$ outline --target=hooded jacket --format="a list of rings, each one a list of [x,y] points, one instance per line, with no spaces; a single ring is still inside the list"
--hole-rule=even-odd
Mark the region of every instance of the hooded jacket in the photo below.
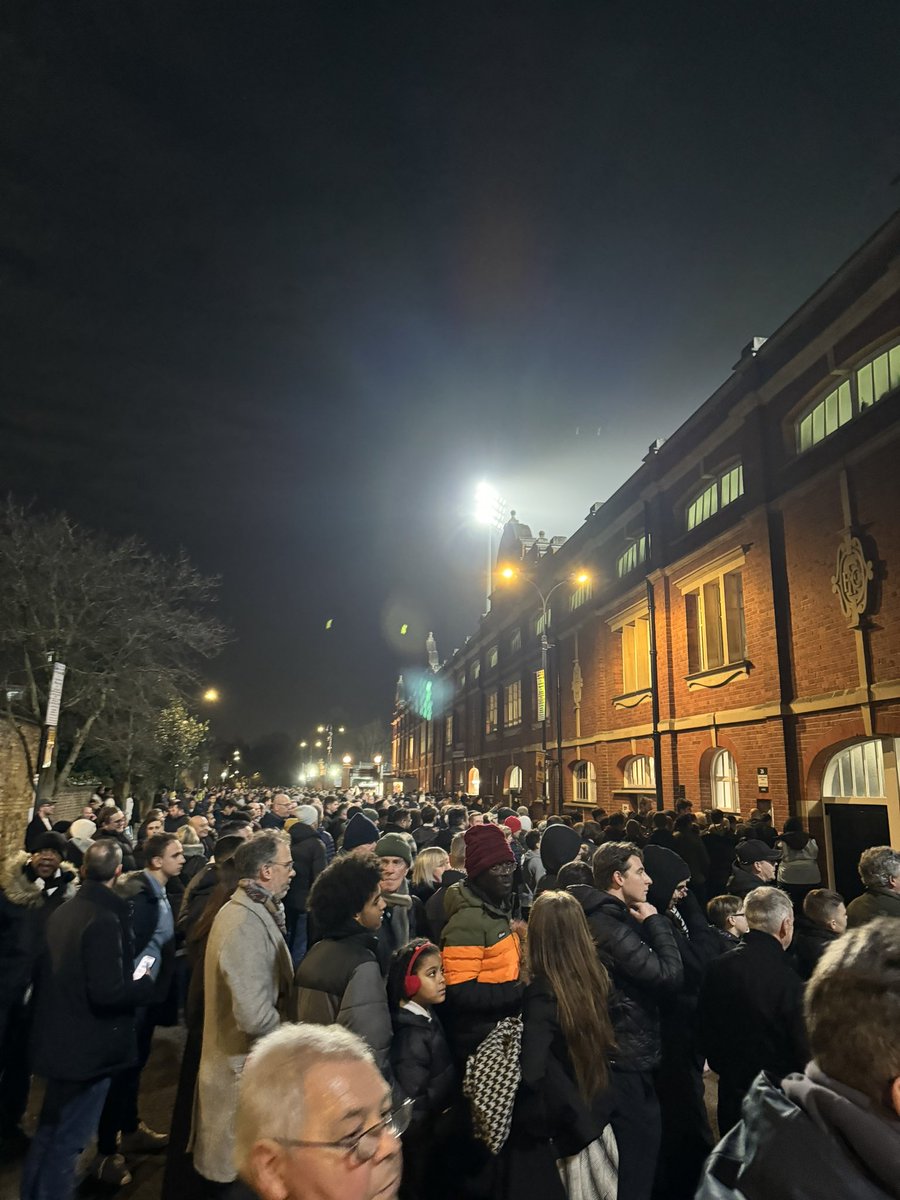
[[[782,851],[782,859],[778,866],[778,883],[802,886],[809,885],[817,885],[822,881],[818,863],[818,847],[816,841],[805,832],[797,831],[783,834],[775,843],[775,848]]]
[[[520,1009],[523,986],[520,982],[521,948],[519,937],[511,928],[509,911],[488,900],[469,883],[458,882],[447,890],[444,905],[446,920],[442,935],[442,956],[447,989],[448,1032],[459,1057],[468,1056],[502,1017],[515,1014]]]
[[[390,1077],[389,1054],[391,1044],[392,1028],[385,987],[377,955],[377,937],[351,918],[344,926],[326,934],[311,948],[295,972],[296,994],[296,1020],[318,1024],[339,1024],[357,1034],[367,1042],[382,1073]]]
[[[847,908],[849,928],[855,928],[881,916],[900,917],[900,893],[882,887],[872,887],[851,901]]]
[[[540,858],[546,872],[539,881],[535,893],[535,897],[545,891],[557,889],[557,876],[561,867],[577,858],[581,848],[581,838],[575,830],[563,824],[554,824],[548,826],[542,837],[540,845]]]
[[[779,1086],[773,1078],[762,1073],[755,1078],[743,1105],[743,1119],[719,1142],[707,1162],[695,1200],[796,1200],[807,1197],[823,1200],[897,1200],[897,1164],[900,1159],[900,1121],[875,1115],[867,1098],[825,1077],[812,1063],[804,1075],[791,1075]]]
[[[290,829],[290,847],[295,873],[284,900],[285,907],[305,914],[310,891],[317,876],[325,869],[327,857],[325,846],[314,827],[297,821]]]
[[[393,1037],[390,1053],[391,1063],[396,1080],[405,1095],[413,1101],[412,1128],[421,1131],[431,1127],[438,1116],[448,1108],[455,1097],[457,1078],[443,1026],[435,1012],[429,1018],[402,1006],[393,1015]]]
[[[609,973],[613,987],[610,999],[610,1014],[618,1046],[612,1064],[622,1071],[652,1071],[659,1065],[661,1052],[659,1009],[659,997],[682,987],[684,974],[681,958],[670,920],[660,912],[639,923],[632,917],[625,904],[610,894],[586,885],[572,885],[569,890],[582,905],[601,961]]]
[[[48,891],[30,866],[30,854],[21,850],[7,858],[0,868],[0,1011],[5,1010],[22,998],[33,978],[35,967],[44,946],[46,924],[50,914],[65,901],[73,897],[77,889],[77,872],[70,862],[62,862],[57,876],[50,881],[52,890]]]

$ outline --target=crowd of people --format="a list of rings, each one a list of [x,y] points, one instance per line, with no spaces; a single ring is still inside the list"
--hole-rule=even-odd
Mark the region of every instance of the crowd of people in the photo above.
[[[4,1155],[22,1158],[22,1200],[69,1200],[82,1170],[112,1190],[129,1184],[135,1158],[165,1152],[163,1197],[252,1196],[267,1200],[420,1200],[487,1197],[503,1200],[722,1200],[726,1197],[884,1197],[900,1195],[900,921],[900,850],[870,847],[858,862],[863,893],[848,903],[821,883],[818,846],[796,817],[777,831],[769,814],[755,810],[745,819],[680,802],[673,811],[533,819],[530,811],[455,798],[396,798],[262,790],[166,794],[142,818],[100,792],[73,822],[54,822],[52,802],[38,805],[21,850],[7,858],[0,873],[0,1133]],[[140,1117],[140,1083],[157,1027],[182,1022],[187,1030],[170,1129],[154,1130]],[[36,1134],[29,1141],[21,1126],[35,1076],[43,1088]],[[717,1079],[716,1111],[707,1101]]]

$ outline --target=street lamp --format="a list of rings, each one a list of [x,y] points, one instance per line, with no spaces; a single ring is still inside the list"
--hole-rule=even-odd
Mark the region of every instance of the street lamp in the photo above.
[[[550,614],[549,602],[554,593],[566,584],[582,586],[590,582],[590,575],[583,571],[561,579],[545,594],[533,580],[513,567],[507,565],[499,574],[506,581],[521,580],[529,584],[541,600],[541,679],[546,690],[550,644],[548,636],[548,629]],[[557,655],[556,672],[557,769],[557,808],[561,812],[563,805],[562,762],[562,733],[559,684],[560,664]],[[543,790],[544,803],[549,807],[549,781],[547,769],[547,715],[546,696],[544,696],[541,718],[542,734],[542,752],[544,767]]]
[[[220,697],[219,691],[214,687],[209,687],[203,692],[202,700],[208,703],[215,703],[219,701]]]
[[[325,743],[327,763],[330,765],[332,761],[333,743],[335,733],[343,735],[346,731],[343,725],[335,726],[330,723],[316,725],[316,733],[325,735],[324,745]],[[316,749],[321,748],[323,744],[321,739],[314,743]]]

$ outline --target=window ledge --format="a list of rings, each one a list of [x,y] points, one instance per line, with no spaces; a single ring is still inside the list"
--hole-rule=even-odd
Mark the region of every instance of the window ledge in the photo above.
[[[689,692],[701,689],[715,689],[726,685],[736,679],[748,676],[752,664],[745,659],[725,666],[690,675],[685,678]]]
[[[649,688],[617,696],[612,699],[612,704],[615,709],[624,710],[635,708],[642,703],[651,699],[652,695],[652,690]]]

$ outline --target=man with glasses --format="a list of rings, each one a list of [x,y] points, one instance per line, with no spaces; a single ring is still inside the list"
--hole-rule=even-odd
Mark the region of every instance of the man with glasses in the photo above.
[[[204,1031],[198,1079],[192,1149],[195,1169],[207,1179],[222,1184],[234,1181],[233,1126],[236,1086],[244,1061],[255,1041],[276,1029],[288,1017],[293,987],[293,969],[285,938],[283,900],[294,873],[288,838],[280,831],[262,830],[242,844],[234,854],[234,864],[240,879],[235,893],[214,918],[205,956]]]
[[[261,1200],[397,1200],[402,1167],[400,1136],[409,1123],[411,1101],[392,1110],[390,1089],[375,1066],[370,1049],[355,1035],[339,1026],[287,1025],[259,1041],[248,1058],[241,1080],[235,1122],[235,1162],[240,1177]]]
[[[474,825],[465,832],[465,860],[466,880],[453,884],[444,895],[445,923],[442,934],[443,965],[447,986],[448,1033],[454,1053],[460,1062],[470,1055],[501,1018],[519,1012],[523,988],[520,976],[522,954],[518,926],[511,921],[515,857],[501,829],[495,825]]]

